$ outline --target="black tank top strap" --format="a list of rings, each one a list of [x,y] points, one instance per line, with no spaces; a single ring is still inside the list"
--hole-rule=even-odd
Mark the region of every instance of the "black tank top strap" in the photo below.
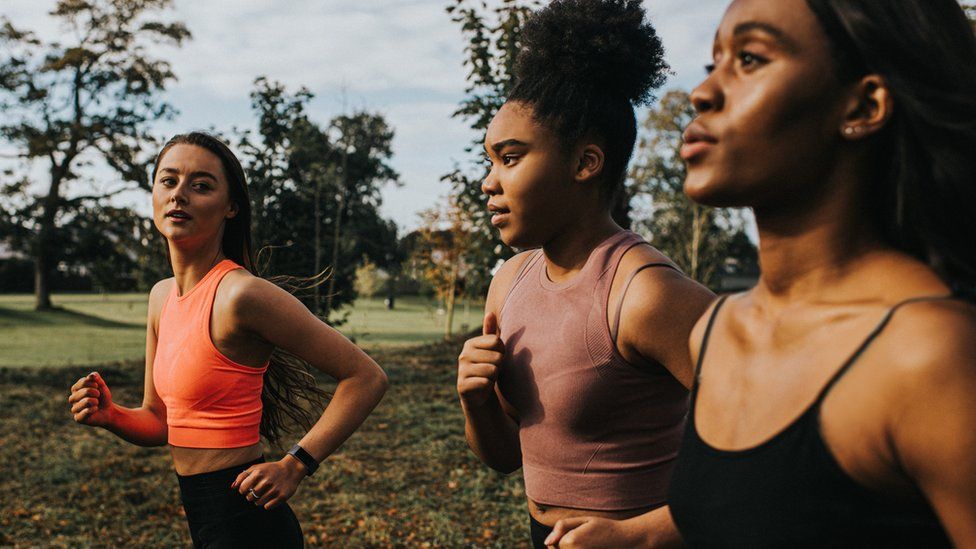
[[[701,343],[695,368],[695,378],[694,389],[697,390],[701,370],[711,332],[719,311],[730,294],[720,296],[713,308],[706,327]]]
[[[853,365],[883,331],[890,321],[897,310],[906,305],[919,302],[928,301],[947,300],[958,299],[951,295],[945,295],[941,296],[925,296],[907,299],[900,302],[894,305],[889,309],[881,320],[858,347],[824,386],[815,399],[813,408],[819,406],[830,390],[843,376]]]

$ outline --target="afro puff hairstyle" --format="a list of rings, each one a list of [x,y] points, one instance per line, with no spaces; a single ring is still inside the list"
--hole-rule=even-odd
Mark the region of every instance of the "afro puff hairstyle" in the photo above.
[[[529,106],[538,122],[556,134],[568,148],[585,137],[598,139],[605,154],[603,189],[605,198],[612,199],[622,186],[636,138],[635,106],[647,104],[652,98],[652,91],[663,84],[669,71],[662,44],[654,29],[645,19],[645,13],[640,0],[555,0],[532,16],[523,28],[522,47],[516,59],[513,86],[507,100]]]

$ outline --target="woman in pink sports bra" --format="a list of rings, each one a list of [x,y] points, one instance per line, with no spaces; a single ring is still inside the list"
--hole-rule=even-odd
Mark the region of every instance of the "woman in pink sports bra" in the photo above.
[[[147,333],[145,391],[142,405],[133,409],[114,404],[107,382],[95,371],[72,385],[69,403],[77,423],[105,428],[123,439],[142,446],[170,446],[193,544],[197,547],[303,547],[304,541],[298,521],[286,502],[305,479],[355,431],[381,399],[387,387],[387,376],[369,356],[318,318],[291,294],[255,274],[250,235],[250,208],[244,171],[227,145],[207,134],[195,132],[171,138],[158,155],[153,172],[153,217],[155,226],[167,240],[174,277],[156,283],[150,294]],[[310,429],[281,460],[264,463],[261,435],[278,446],[287,430],[286,418]],[[324,392],[317,387],[304,362],[339,381],[327,409],[318,417],[308,405],[323,402]]]
[[[505,473],[523,469],[533,545],[542,546],[553,525],[560,519],[585,515],[623,519],[663,506],[671,470],[678,447],[692,372],[687,343],[690,330],[714,296],[706,289],[682,274],[664,255],[613,221],[610,208],[623,183],[636,136],[634,106],[645,102],[666,73],[661,44],[637,0],[556,0],[533,16],[524,29],[513,89],[487,130],[484,145],[492,166],[482,185],[494,225],[507,245],[528,250],[505,263],[493,278],[488,294],[483,335],[467,340],[459,358],[457,386],[465,416],[468,445],[486,465]],[[620,530],[604,536],[608,546],[632,546],[631,532]]]

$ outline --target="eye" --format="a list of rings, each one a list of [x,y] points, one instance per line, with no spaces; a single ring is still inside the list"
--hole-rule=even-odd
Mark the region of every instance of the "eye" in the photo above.
[[[507,166],[514,162],[518,160],[519,155],[513,154],[506,154],[502,156],[502,163]]]
[[[192,184],[192,186],[195,190],[202,191],[206,191],[210,190],[210,186],[207,182],[201,181],[197,181]]]
[[[173,186],[176,184],[176,179],[172,177],[165,177],[156,181],[158,183],[168,187]]]
[[[709,63],[704,66],[704,71],[705,69],[706,74],[710,74],[714,71],[716,66],[715,63]]]
[[[762,64],[767,60],[755,54],[751,53],[747,51],[741,51],[738,55],[741,65],[746,68],[753,68]]]

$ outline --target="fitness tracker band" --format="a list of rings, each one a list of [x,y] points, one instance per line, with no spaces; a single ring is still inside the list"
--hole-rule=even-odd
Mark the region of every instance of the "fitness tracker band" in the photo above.
[[[287,453],[300,461],[306,468],[306,476],[311,476],[316,471],[320,464],[303,448],[299,444],[295,444]]]

